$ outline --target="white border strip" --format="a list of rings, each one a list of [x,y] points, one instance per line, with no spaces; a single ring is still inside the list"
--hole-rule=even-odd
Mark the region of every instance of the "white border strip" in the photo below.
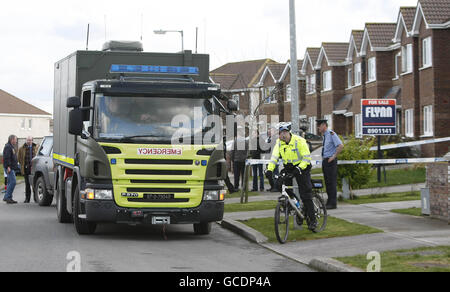
[[[428,144],[432,144],[437,143],[446,142],[450,141],[450,137],[446,137],[448,138],[441,138],[428,140],[411,142],[402,143],[389,145],[381,146],[381,150],[385,150],[392,149],[408,147],[413,146]],[[378,150],[378,147],[376,146],[369,149],[372,151],[374,151]]]
[[[338,165],[366,164],[408,164],[425,163],[448,162],[449,160],[442,158],[419,158],[413,159],[409,158],[407,159],[389,159],[367,160],[356,160],[342,161],[338,161]],[[246,161],[246,165],[260,165],[258,164],[268,165],[272,160],[258,160],[250,159]],[[314,166],[322,165],[322,160],[314,160],[310,163]],[[281,165],[284,163],[280,160],[278,164]]]

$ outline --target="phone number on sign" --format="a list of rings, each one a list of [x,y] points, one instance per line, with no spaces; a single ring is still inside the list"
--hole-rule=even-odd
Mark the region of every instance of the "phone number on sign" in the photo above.
[[[395,129],[391,128],[368,128],[370,129],[365,129],[365,134],[370,135],[395,135],[396,133]]]

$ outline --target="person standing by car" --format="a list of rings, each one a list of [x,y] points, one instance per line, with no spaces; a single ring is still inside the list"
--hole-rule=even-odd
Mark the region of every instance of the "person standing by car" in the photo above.
[[[260,190],[259,188],[260,191],[264,191],[264,179],[263,164],[258,164],[256,165],[252,165],[253,181],[253,186],[252,191],[254,192],[258,192],[258,177],[259,175]],[[255,139],[256,146],[256,150],[251,150],[251,158],[255,160],[260,160],[262,151],[260,143],[260,135],[258,130],[254,135],[253,139]]]
[[[28,137],[25,144],[19,149],[18,154],[18,160],[20,164],[21,168],[21,172],[25,179],[26,188],[25,195],[25,199],[24,203],[30,203],[31,193],[31,184],[29,180],[29,176],[31,173],[31,163],[32,159],[36,156],[37,150],[37,145],[33,141],[33,137]]]
[[[328,128],[328,120],[317,120],[317,123],[319,131],[323,136],[323,142],[322,157],[323,159],[322,166],[328,198],[326,206],[327,210],[337,209],[337,159],[338,155],[343,151],[344,146],[342,142],[336,133]]]
[[[17,202],[13,200],[13,194],[16,184],[16,172],[19,168],[18,163],[16,152],[14,147],[17,143],[17,137],[14,135],[9,135],[8,142],[5,146],[3,152],[3,158],[4,160],[3,165],[7,172],[8,177],[8,181],[6,193],[3,200],[8,204],[17,204]]]

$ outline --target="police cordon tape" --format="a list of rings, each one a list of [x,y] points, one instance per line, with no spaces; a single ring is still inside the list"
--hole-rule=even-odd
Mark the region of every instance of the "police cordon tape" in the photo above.
[[[429,144],[448,142],[450,141],[450,137],[445,137],[447,138],[440,138],[427,140],[410,142],[401,143],[381,146],[381,150],[385,150],[392,149],[408,147],[413,146]],[[375,151],[379,149],[376,145],[375,147],[370,148],[371,151]]]
[[[448,162],[449,160],[445,158],[408,158],[406,159],[388,159],[366,160],[354,160],[338,161],[338,165],[364,164],[376,164],[376,165],[380,164],[384,165],[385,164],[408,164],[427,163]],[[250,159],[245,161],[247,166],[254,165],[259,165],[261,164],[265,165],[269,164],[272,160],[260,160]],[[314,166],[318,166],[322,165],[322,160],[312,160],[311,163]],[[278,164],[282,165],[281,159]]]

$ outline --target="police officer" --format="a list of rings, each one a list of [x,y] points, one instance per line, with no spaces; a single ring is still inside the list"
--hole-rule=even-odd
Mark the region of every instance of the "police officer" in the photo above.
[[[272,185],[273,185],[272,176],[279,159],[282,158],[286,171],[294,175],[298,185],[301,199],[306,208],[306,212],[308,219],[308,228],[313,231],[317,226],[317,221],[314,213],[314,207],[312,199],[312,188],[310,172],[311,168],[311,157],[308,145],[305,139],[296,135],[291,134],[289,124],[281,124],[279,129],[280,131],[279,138],[277,141],[272,153],[272,157],[266,175]],[[298,198],[292,190],[288,189],[287,191],[292,198],[294,196]],[[287,186],[292,186],[292,180],[286,183]]]
[[[323,142],[322,157],[323,159],[322,166],[326,187],[328,198],[326,208],[330,210],[337,208],[337,158],[343,149],[344,145],[336,133],[328,128],[328,120],[317,120],[318,128],[323,137]]]

